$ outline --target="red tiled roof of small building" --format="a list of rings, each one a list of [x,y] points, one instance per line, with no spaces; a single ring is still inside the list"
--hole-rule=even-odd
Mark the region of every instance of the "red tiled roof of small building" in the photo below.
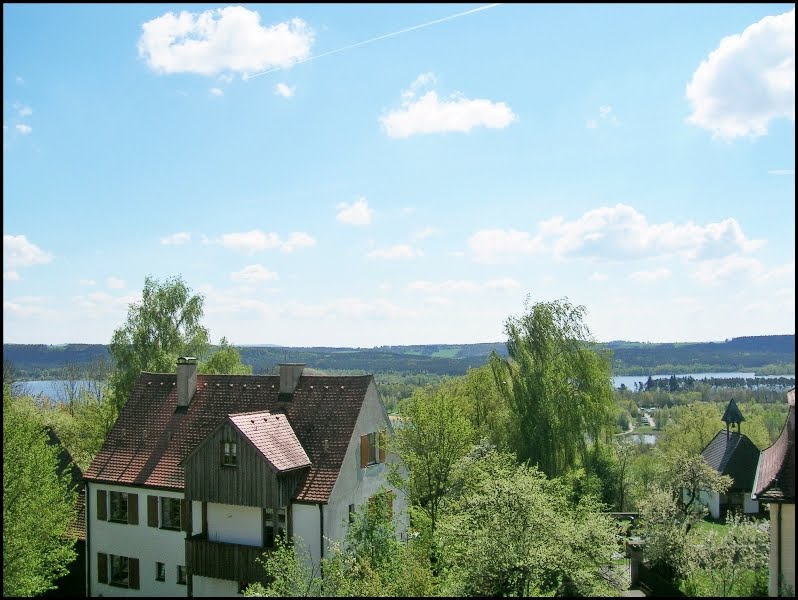
[[[795,503],[795,387],[787,392],[788,408],[788,413],[785,424],[779,437],[771,446],[763,451],[760,456],[754,483],[753,497],[758,500],[765,501]]]
[[[118,484],[180,490],[184,489],[184,470],[180,463],[216,427],[230,414],[263,411],[286,415],[311,465],[294,496],[295,500],[309,502],[327,502],[338,475],[372,376],[300,376],[291,401],[279,401],[280,377],[243,375],[197,375],[197,390],[188,408],[184,413],[177,412],[176,374],[142,373],[116,423],[85,475],[86,480]]]
[[[230,420],[246,439],[247,438],[272,466],[276,471],[286,471],[303,467],[310,466],[310,461],[285,415],[271,413],[267,411],[260,411],[228,415]]]

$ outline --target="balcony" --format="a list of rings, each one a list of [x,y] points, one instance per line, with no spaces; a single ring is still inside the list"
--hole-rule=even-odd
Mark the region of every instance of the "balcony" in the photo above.
[[[260,546],[252,546],[208,540],[206,534],[197,534],[186,539],[186,553],[187,561],[193,575],[250,583],[265,580],[265,572],[262,565],[255,560],[268,550]]]

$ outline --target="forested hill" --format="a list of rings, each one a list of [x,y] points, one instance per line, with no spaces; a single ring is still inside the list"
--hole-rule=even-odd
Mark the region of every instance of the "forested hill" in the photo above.
[[[384,346],[372,348],[247,346],[239,347],[243,363],[252,365],[254,373],[270,373],[278,362],[302,362],[312,369],[376,373],[427,373],[441,375],[462,375],[470,367],[483,365],[492,350],[506,356],[507,351],[503,342],[449,345]],[[773,335],[734,338],[723,342],[681,343],[650,343],[613,341],[601,345],[614,353],[614,374],[663,374],[687,372],[710,372],[755,371],[761,374],[791,374],[795,372],[795,335]],[[109,359],[108,346],[91,344],[37,345],[3,344],[3,360],[12,363],[22,378],[58,378],[60,369],[65,365],[74,363],[87,365],[94,359]]]

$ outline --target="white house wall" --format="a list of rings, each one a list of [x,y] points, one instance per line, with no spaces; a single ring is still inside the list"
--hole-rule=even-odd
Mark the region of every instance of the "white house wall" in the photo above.
[[[376,386],[373,381],[369,386],[348,447],[342,466],[325,510],[324,519],[324,536],[331,540],[344,540],[348,526],[349,505],[354,504],[356,510],[360,510],[362,504],[375,494],[384,486],[395,491],[393,510],[395,516],[400,516],[397,526],[397,534],[405,533],[407,525],[404,494],[387,485],[388,464],[398,460],[396,456],[389,453],[386,457],[386,463],[369,465],[365,468],[360,468],[360,436],[389,428],[389,420],[386,410],[379,397]]]
[[[207,503],[208,539],[213,541],[254,546],[262,546],[262,512],[260,508],[212,503]]]
[[[770,564],[769,597],[778,596],[778,557],[779,545],[781,542],[781,567],[784,586],[790,586],[795,592],[795,504],[777,504],[771,503],[770,508]],[[781,540],[779,536],[779,511],[781,511]]]
[[[292,535],[297,547],[302,546],[306,549],[313,565],[317,567],[320,561],[320,524],[319,505],[315,504],[305,504],[295,503],[291,505],[292,525]]]
[[[184,499],[182,493],[115,485],[110,485],[87,482],[87,497],[89,509],[87,517],[89,538],[87,563],[90,570],[88,596],[135,597],[150,597],[154,596],[177,597],[187,595],[187,585],[177,584],[177,565],[185,566],[185,532],[155,528],[147,526],[147,495]],[[136,590],[98,583],[98,552],[139,559],[139,579],[140,589]],[[139,520],[138,525],[123,524],[97,519],[97,490],[103,490],[137,494]],[[164,562],[166,571],[164,582],[156,581],[156,562]]]
[[[751,492],[743,493],[743,510],[745,514],[754,514],[759,512],[759,502],[755,500],[751,499]]]
[[[232,597],[239,596],[238,591],[238,582],[221,579],[193,575],[192,580],[193,589],[192,592],[194,597]]]

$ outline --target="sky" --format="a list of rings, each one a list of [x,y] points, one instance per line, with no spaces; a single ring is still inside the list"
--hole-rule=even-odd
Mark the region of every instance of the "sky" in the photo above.
[[[531,303],[564,299],[585,307],[585,323],[597,341],[693,342],[795,332],[795,13],[793,4],[627,5],[513,4],[3,5],[3,343],[108,343],[150,276],[162,281],[178,276],[204,299],[204,322],[215,344],[223,335],[233,344],[360,347],[504,341],[504,323]]]

